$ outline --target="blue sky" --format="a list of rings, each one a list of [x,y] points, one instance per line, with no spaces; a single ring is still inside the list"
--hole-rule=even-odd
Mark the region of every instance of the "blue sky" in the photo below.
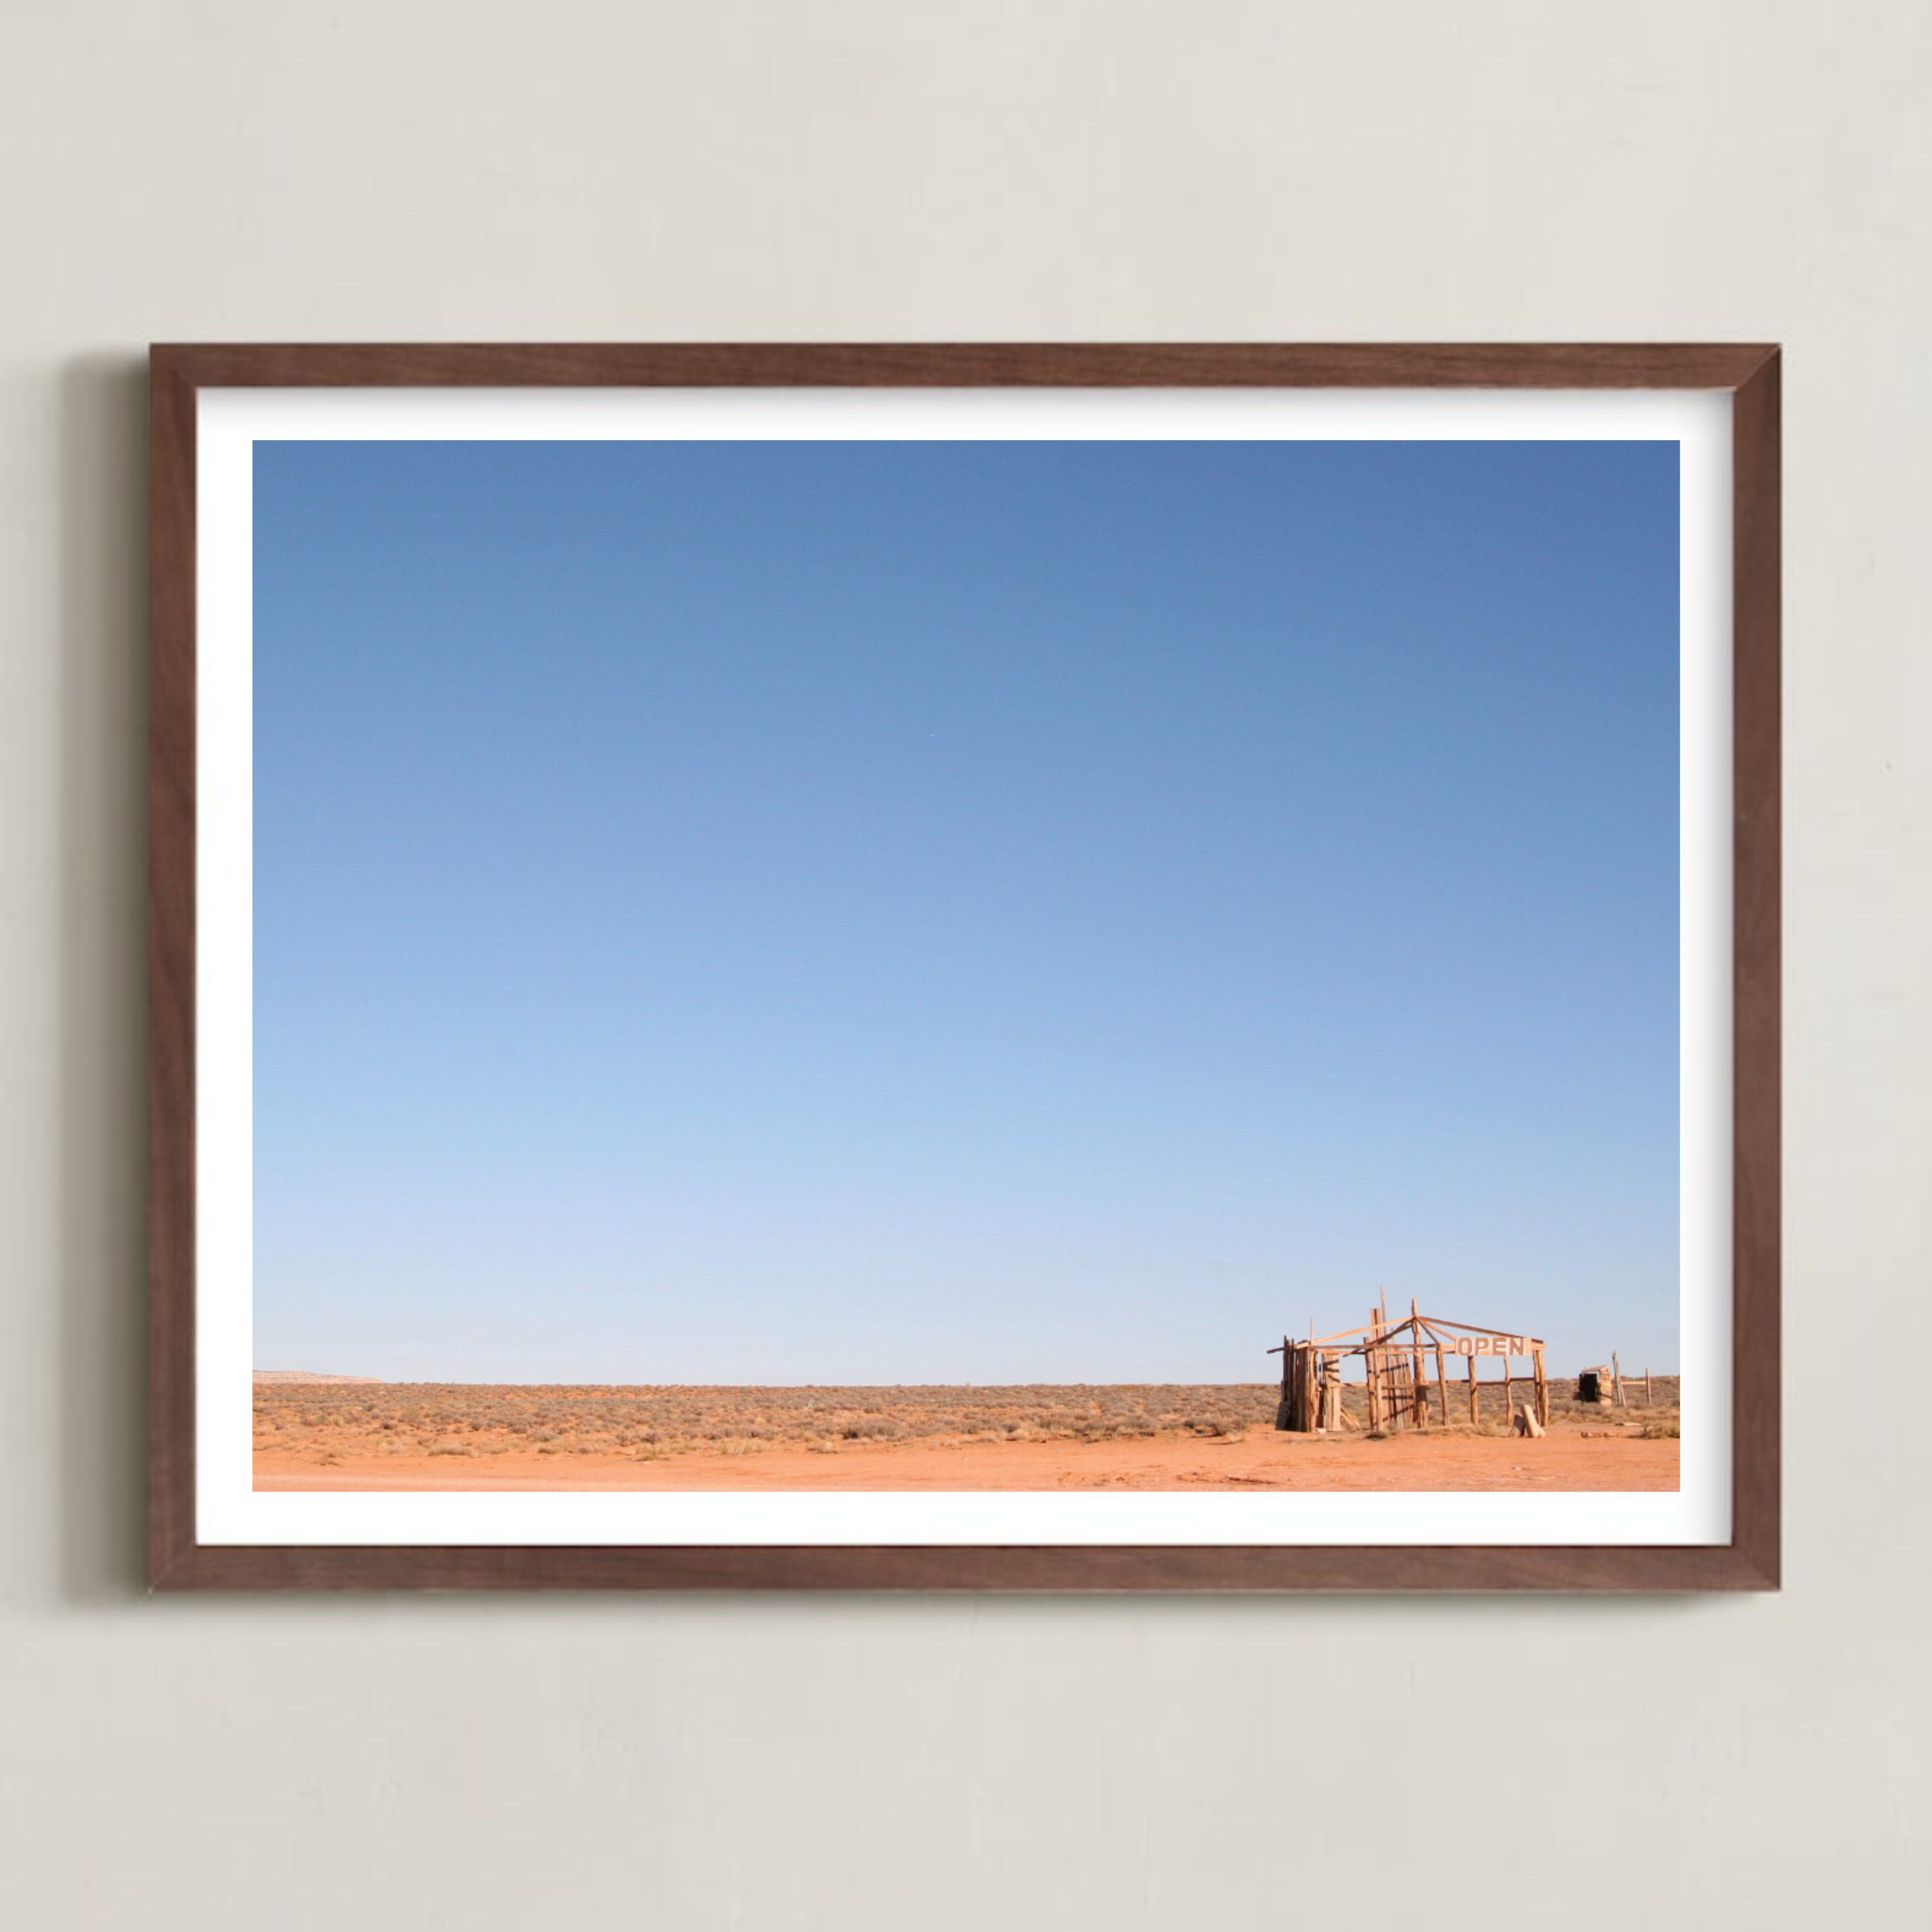
[[[1677,462],[1670,443],[325,443],[256,447],[256,1361],[423,1380],[776,1382],[1265,1380],[1280,1335],[1359,1323],[1373,1299],[1546,1337],[1556,1372],[1608,1358],[1666,1371],[1677,1362]]]

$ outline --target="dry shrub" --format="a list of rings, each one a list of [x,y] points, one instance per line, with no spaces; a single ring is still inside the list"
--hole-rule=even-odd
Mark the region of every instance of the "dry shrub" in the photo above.
[[[1269,1384],[1121,1386],[1060,1385],[755,1388],[411,1385],[263,1385],[255,1390],[255,1421],[267,1448],[316,1457],[326,1442],[362,1441],[362,1451],[408,1454],[627,1453],[642,1456],[789,1448],[826,1454],[845,1446],[915,1440],[970,1442],[1144,1440],[1162,1434],[1231,1439],[1273,1417],[1275,1391]]]

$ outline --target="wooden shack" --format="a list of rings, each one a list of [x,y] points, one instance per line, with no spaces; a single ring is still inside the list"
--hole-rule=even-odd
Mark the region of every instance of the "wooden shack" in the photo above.
[[[1507,1427],[1514,1424],[1517,1384],[1522,1385],[1526,1413],[1533,1414],[1540,1429],[1550,1423],[1544,1342],[1537,1338],[1422,1315],[1413,1300],[1409,1318],[1391,1324],[1384,1302],[1363,1327],[1298,1341],[1289,1336],[1270,1352],[1284,1356],[1275,1427],[1290,1432],[1326,1432],[1360,1426],[1348,1411],[1342,1394],[1346,1366],[1360,1362],[1366,1390],[1367,1427],[1371,1432],[1448,1425],[1452,1420],[1448,1361],[1460,1357],[1466,1369],[1466,1420],[1474,1425],[1482,1420],[1482,1389],[1490,1387],[1500,1400],[1499,1420]],[[1484,1357],[1502,1363],[1502,1378],[1484,1384],[1477,1365]],[[1527,1358],[1531,1372],[1522,1378],[1514,1376],[1514,1360]]]

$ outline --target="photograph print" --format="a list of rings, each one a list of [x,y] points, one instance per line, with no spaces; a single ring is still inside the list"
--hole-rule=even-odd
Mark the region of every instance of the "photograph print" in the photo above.
[[[1535,1534],[1564,1540],[1588,1498],[1677,1491],[1683,1399],[1683,485],[1678,440],[1651,433],[1160,434],[274,434],[252,440],[252,1251],[248,1307],[252,1487],[259,1495],[846,1494],[899,1496],[910,1535],[946,1497],[1143,1492],[1226,1499],[1400,1495],[1424,1515],[1459,1492],[1543,1498]]]

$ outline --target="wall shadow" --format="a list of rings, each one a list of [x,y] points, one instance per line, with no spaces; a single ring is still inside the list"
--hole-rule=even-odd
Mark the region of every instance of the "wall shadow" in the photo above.
[[[56,1140],[58,1232],[58,1577],[60,1595],[74,1604],[125,1600],[144,1590],[145,1456],[146,839],[147,375],[144,356],[104,353],[70,360],[58,374],[56,518],[58,647],[58,1112],[49,1126]]]

